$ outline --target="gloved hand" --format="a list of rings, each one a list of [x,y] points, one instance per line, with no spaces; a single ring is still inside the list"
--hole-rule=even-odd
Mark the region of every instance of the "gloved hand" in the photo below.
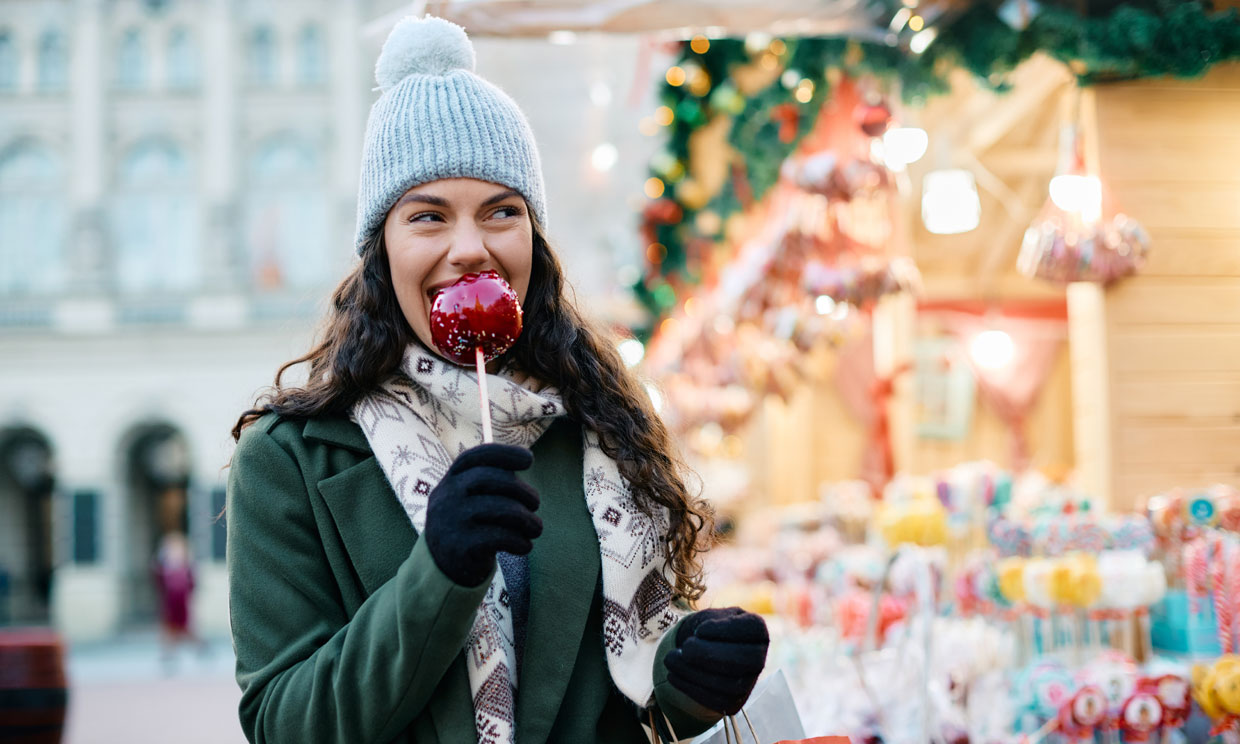
[[[532,550],[532,541],[542,533],[542,520],[534,513],[540,504],[536,489],[518,479],[514,471],[529,469],[533,462],[533,455],[528,449],[511,445],[487,443],[462,452],[451,465],[447,473],[430,493],[423,538],[435,563],[442,572],[456,584],[467,587],[477,587],[487,578],[495,564],[495,554],[501,551],[524,556]]]
[[[728,715],[735,715],[747,700],[764,666],[770,639],[762,617],[737,607],[701,610],[686,617],[677,628],[676,648],[665,657],[669,683],[706,708]]]

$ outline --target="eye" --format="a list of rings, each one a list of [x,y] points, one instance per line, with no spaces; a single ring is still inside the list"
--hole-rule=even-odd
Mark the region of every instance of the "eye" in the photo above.
[[[515,205],[506,205],[497,208],[492,214],[491,217],[504,218],[518,217],[523,213],[521,208]]]
[[[443,221],[443,217],[439,212],[427,211],[425,212],[419,212],[412,215],[406,221],[410,223],[419,222],[424,222]]]

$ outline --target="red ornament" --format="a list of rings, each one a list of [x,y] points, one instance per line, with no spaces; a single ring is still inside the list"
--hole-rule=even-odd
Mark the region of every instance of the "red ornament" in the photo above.
[[[867,136],[876,137],[883,135],[891,125],[892,119],[892,113],[889,107],[883,103],[876,104],[864,104],[858,107],[857,114],[858,125]]]
[[[432,339],[441,354],[453,362],[465,366],[474,366],[476,359],[476,349],[481,347],[485,360],[490,361],[505,353],[516,341],[522,330],[522,312],[516,292],[495,271],[465,274],[454,284],[442,290],[435,296],[430,313]]]

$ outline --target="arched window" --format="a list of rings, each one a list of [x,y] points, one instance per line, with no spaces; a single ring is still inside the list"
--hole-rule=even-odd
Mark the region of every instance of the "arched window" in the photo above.
[[[61,159],[48,148],[29,142],[22,142],[0,152],[0,294],[53,292],[63,288],[66,275],[64,255],[68,215],[65,205],[67,196]]]
[[[64,91],[67,87],[68,81],[67,47],[63,34],[58,30],[53,29],[45,32],[40,39],[38,51],[37,86],[40,91],[52,93]]]
[[[114,216],[116,239],[116,280],[118,288],[125,292],[172,291],[191,288],[199,278],[199,214],[194,192],[194,177],[187,159],[177,146],[164,140],[154,139],[139,143],[127,153],[119,167]]]
[[[254,28],[251,32],[248,41],[248,65],[250,82],[256,85],[265,86],[275,85],[277,78],[277,57],[274,31],[270,26],[265,25]]]
[[[318,287],[328,280],[331,268],[328,261],[325,180],[322,163],[314,151],[297,140],[283,137],[268,141],[257,150],[250,163],[248,176],[250,192],[246,199],[248,212],[246,236],[253,284],[261,289],[279,289],[285,287]]]
[[[198,49],[190,30],[184,27],[177,27],[170,32],[168,40],[167,66],[168,84],[170,88],[177,90],[186,90],[196,88],[200,81],[200,70]]]
[[[319,26],[315,25],[308,25],[302,28],[298,38],[298,78],[301,85],[308,87],[322,85],[326,78],[326,52],[323,34]]]
[[[6,30],[0,30],[0,92],[16,90],[19,77],[19,58],[12,34]]]
[[[141,31],[137,28],[129,28],[122,34],[117,51],[117,84],[119,88],[132,90],[144,87],[147,77],[147,57],[144,38]]]

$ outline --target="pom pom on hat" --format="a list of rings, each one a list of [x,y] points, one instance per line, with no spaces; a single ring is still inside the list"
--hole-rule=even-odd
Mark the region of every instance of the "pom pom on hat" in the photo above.
[[[383,92],[395,86],[411,74],[442,75],[456,69],[462,69],[472,72],[475,66],[475,52],[463,28],[441,18],[429,16],[424,18],[408,17],[397,23],[385,42],[376,64],[375,78]]]

